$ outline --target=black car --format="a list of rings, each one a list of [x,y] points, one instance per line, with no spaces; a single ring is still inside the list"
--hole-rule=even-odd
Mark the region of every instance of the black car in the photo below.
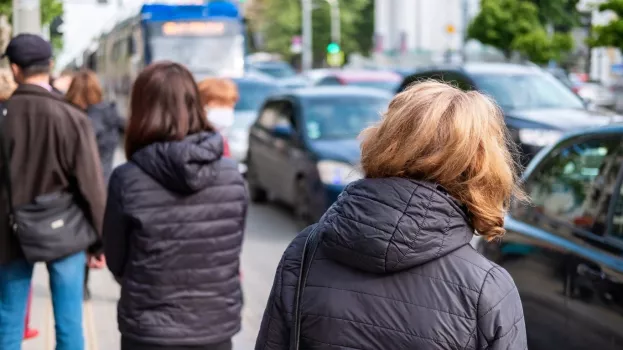
[[[247,178],[252,200],[258,202],[271,198],[290,204],[304,224],[316,221],[334,201],[348,183],[362,177],[356,167],[360,158],[359,143],[357,137],[364,128],[380,120],[381,113],[388,105],[392,95],[376,89],[355,87],[319,87],[298,89],[288,92],[279,93],[268,98],[260,112],[258,119],[250,129]]]
[[[564,132],[583,129],[608,124],[620,117],[611,112],[589,110],[582,99],[550,74],[538,67],[503,63],[469,63],[461,66],[438,67],[422,69],[405,79],[398,90],[400,92],[414,82],[432,79],[448,82],[464,90],[478,90],[491,96],[503,110],[507,126],[515,142],[519,145],[522,155],[522,163],[526,164],[540,149],[557,141]]]
[[[501,243],[485,243],[476,238],[474,245],[489,258],[507,269],[517,285],[522,301],[530,350],[564,349],[569,350],[623,350],[623,125],[613,125],[567,136],[537,155],[523,176],[524,187],[531,198],[531,203],[514,202],[505,220],[506,234]]]

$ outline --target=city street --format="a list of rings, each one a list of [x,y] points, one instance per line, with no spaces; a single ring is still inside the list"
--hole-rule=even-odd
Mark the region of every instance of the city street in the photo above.
[[[275,205],[252,205],[249,210],[246,233],[242,257],[243,282],[245,299],[243,318],[243,330],[234,338],[234,350],[252,350],[274,276],[275,269],[284,250],[296,233],[296,225],[289,212]],[[85,333],[87,350],[119,350],[119,337],[116,320],[116,304],[119,294],[119,287],[106,269],[91,272],[90,288],[93,296],[91,301],[85,303],[84,310]],[[37,328],[41,333],[38,338],[24,342],[23,350],[54,350],[54,329],[47,277],[45,266],[40,264],[36,269],[33,284],[33,297],[31,326]],[[122,161],[121,152],[118,152],[117,163]]]

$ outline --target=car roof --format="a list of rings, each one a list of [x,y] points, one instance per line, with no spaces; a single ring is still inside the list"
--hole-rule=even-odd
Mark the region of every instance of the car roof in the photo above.
[[[472,62],[472,63],[441,65],[430,66],[418,68],[414,74],[419,74],[434,71],[446,70],[453,71],[462,71],[468,74],[480,74],[484,73],[495,74],[525,74],[542,72],[541,68],[535,65],[529,64],[505,63]]]
[[[401,81],[402,77],[397,73],[391,71],[377,70],[342,70],[331,73],[340,79],[348,81],[367,80],[380,80]]]
[[[248,73],[241,77],[231,79],[235,82],[238,83],[242,82],[242,83],[246,82],[253,83],[261,83],[269,85],[277,85],[277,81],[268,76],[264,76],[264,75],[253,72],[248,72]]]
[[[287,62],[283,61],[262,61],[260,62],[255,62],[249,63],[250,66],[255,67],[275,67],[290,66]]]
[[[290,90],[287,95],[296,97],[302,99],[312,99],[334,97],[354,97],[377,98],[382,98],[391,99],[392,94],[384,91],[372,88],[349,86],[324,86],[320,87],[303,87]]]

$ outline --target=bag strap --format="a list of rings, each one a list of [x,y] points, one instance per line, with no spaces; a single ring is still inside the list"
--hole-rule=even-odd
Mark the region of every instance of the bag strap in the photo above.
[[[4,137],[4,123],[8,112],[6,108],[3,108],[0,117],[0,158],[3,164],[2,168],[4,179],[5,177],[3,184],[6,190],[7,196],[9,213],[8,214],[9,218],[9,222],[10,228],[14,231],[16,230],[15,213],[13,204],[11,180],[10,163]]]
[[[311,264],[321,241],[321,235],[318,231],[318,226],[315,226],[308,236],[304,247],[295,296],[292,327],[290,337],[290,350],[299,350],[300,342],[301,314],[301,305],[303,292],[306,284]]]

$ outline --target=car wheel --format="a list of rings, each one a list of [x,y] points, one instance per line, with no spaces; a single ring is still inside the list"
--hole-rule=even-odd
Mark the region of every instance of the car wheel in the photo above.
[[[294,209],[295,215],[300,227],[306,227],[314,223],[313,221],[311,203],[311,197],[309,189],[305,179],[306,178],[302,178],[297,179],[295,186],[295,191],[296,195]]]
[[[268,195],[266,190],[260,186],[257,174],[255,169],[253,165],[249,162],[246,174],[247,182],[251,201],[255,203],[263,203],[267,201]]]

